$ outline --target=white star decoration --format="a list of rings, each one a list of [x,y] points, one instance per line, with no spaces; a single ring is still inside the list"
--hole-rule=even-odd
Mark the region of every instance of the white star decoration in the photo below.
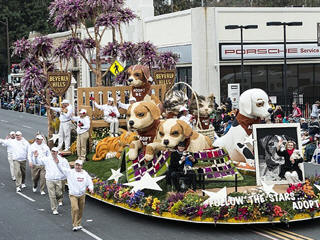
[[[122,172],[121,174],[120,171],[121,168],[119,168],[119,169],[115,171],[114,169],[111,169],[112,175],[107,179],[110,180],[114,179],[116,182],[117,184],[119,179],[122,175],[123,176]]]
[[[224,188],[223,188],[217,192],[212,192],[204,190],[202,190],[203,192],[209,196],[209,198],[203,203],[205,204],[209,204],[211,206],[213,204],[217,204],[221,205],[227,201],[227,190],[225,186]]]
[[[269,184],[269,185],[267,184],[263,181],[261,181],[262,187],[259,188],[267,194],[274,193],[272,194],[276,194],[278,193],[273,190],[274,186],[274,184]]]
[[[253,140],[252,133],[251,135],[245,138],[244,143],[244,144],[248,144],[247,143],[253,146],[254,138]]]
[[[127,183],[123,184],[127,186],[131,186],[134,188],[130,191],[132,192],[136,192],[139,190],[147,189],[154,190],[163,191],[157,183],[159,181],[166,177],[164,176],[156,177],[152,178],[149,173],[146,173],[140,180],[129,183]]]
[[[54,134],[53,133],[52,138],[49,139],[49,141],[53,141],[53,143],[57,143],[56,142],[59,138],[59,134]]]

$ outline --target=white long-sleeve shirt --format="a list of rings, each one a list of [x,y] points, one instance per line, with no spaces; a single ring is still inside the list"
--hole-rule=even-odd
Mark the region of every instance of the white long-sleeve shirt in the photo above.
[[[62,110],[62,108],[58,107],[50,107],[50,109],[54,110],[52,111],[59,112],[60,114],[60,115],[59,119],[61,123],[67,122],[70,121],[73,113],[73,108],[71,104],[70,106],[70,104],[66,107],[67,111],[65,114]]]
[[[34,165],[43,165],[42,163],[37,160],[39,159],[37,158],[49,157],[50,155],[50,150],[48,146],[43,142],[40,145],[35,142],[30,146],[28,153],[28,161]],[[34,156],[34,152],[37,151],[39,155],[36,159]]]
[[[54,160],[51,154],[47,157],[41,157],[37,158],[37,161],[41,164],[45,166],[46,172],[45,176],[46,180],[51,181],[55,181],[67,179],[64,173],[58,168],[58,165]],[[70,170],[70,166],[67,160],[64,158],[58,155],[59,163],[60,164],[61,164],[63,168],[68,169]]]
[[[128,109],[131,104],[126,104],[119,101],[118,104],[119,108],[124,108],[122,109],[128,110]]]
[[[14,138],[15,139],[9,138],[7,139],[0,139],[0,143],[4,146],[7,147],[7,152],[8,154],[12,154],[14,150],[13,145],[13,141],[16,139]]]
[[[67,178],[68,186],[69,190],[69,194],[75,196],[79,197],[85,194],[86,192],[87,187],[88,187],[90,191],[93,191],[93,184],[92,179],[86,171],[82,169],[81,172],[78,172],[74,169],[68,169],[64,167],[63,166],[59,160],[58,168],[64,173]]]
[[[94,101],[95,107],[96,107],[104,112],[104,116],[106,117],[110,117],[109,114],[113,113],[111,112],[115,113],[117,118],[120,117],[120,114],[117,108],[118,107],[112,106],[114,105],[110,105],[104,104],[106,105],[100,105],[95,102]]]
[[[12,154],[13,160],[22,161],[24,161],[28,159],[28,153],[30,145],[28,141],[23,138],[19,141],[15,139],[12,141],[5,143],[8,147],[9,145],[12,150]],[[3,143],[3,140],[1,139],[0,143],[4,144]]]
[[[77,122],[77,128],[76,130],[79,135],[84,133],[88,131],[90,128],[90,120],[89,116],[84,116],[86,117],[82,118],[79,116],[74,116],[73,115],[72,120]],[[80,122],[84,125],[80,127],[79,124],[79,122]]]

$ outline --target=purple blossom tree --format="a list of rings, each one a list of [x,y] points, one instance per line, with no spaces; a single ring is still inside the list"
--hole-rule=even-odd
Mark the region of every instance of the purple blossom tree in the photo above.
[[[101,56],[102,44],[102,39],[104,34],[107,29],[112,29],[113,37],[113,42],[116,46],[115,32],[118,31],[122,42],[121,24],[127,24],[137,17],[131,9],[124,7],[124,0],[54,0],[49,7],[49,14],[55,25],[58,30],[71,30],[72,40],[65,43],[70,47],[85,60],[91,70],[96,76],[96,81],[98,86],[102,86],[102,79],[108,72],[102,73],[101,68],[103,61]],[[78,37],[78,31],[80,26],[85,28],[88,38],[88,39],[83,40]],[[64,50],[60,49],[57,53],[62,54]],[[92,31],[88,30],[91,25],[93,25]],[[111,57],[115,55],[107,55]]]

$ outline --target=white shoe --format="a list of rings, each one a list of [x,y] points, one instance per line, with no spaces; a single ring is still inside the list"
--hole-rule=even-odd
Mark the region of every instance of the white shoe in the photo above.
[[[53,210],[52,214],[54,215],[58,215],[59,214],[57,210]]]
[[[13,179],[11,180],[16,181],[16,178],[14,177],[11,178]]]
[[[34,188],[32,189],[34,193],[37,192],[37,188]]]
[[[83,227],[82,226],[78,226],[77,229],[77,230],[81,230]]]
[[[77,227],[73,227],[72,229],[73,231],[77,231],[79,229]]]
[[[25,184],[21,184],[21,187],[22,189],[27,187],[26,186]]]
[[[19,187],[17,187],[16,190],[16,192],[21,192],[21,188]]]
[[[42,190],[40,194],[42,195],[46,195],[47,194],[43,191]]]
[[[59,202],[58,204],[59,206],[63,206],[63,202]]]
[[[66,149],[63,150],[63,152],[66,152],[70,150],[66,148]]]

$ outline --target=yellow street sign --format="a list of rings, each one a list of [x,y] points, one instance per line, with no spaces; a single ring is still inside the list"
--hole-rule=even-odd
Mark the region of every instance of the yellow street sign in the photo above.
[[[116,76],[121,73],[124,69],[124,67],[116,60],[115,60],[110,67],[109,70],[114,76]]]

